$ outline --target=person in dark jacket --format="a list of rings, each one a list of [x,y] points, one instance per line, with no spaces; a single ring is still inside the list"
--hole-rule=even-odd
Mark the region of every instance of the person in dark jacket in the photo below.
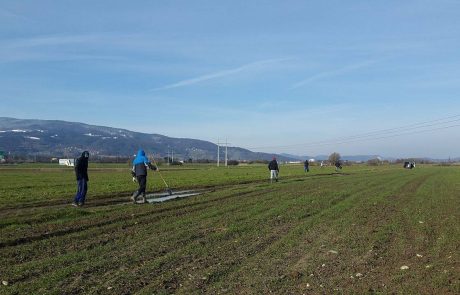
[[[277,183],[278,179],[279,169],[278,164],[275,157],[273,157],[272,161],[268,163],[268,168],[270,171],[270,182],[274,182],[273,181],[274,178]]]
[[[89,151],[84,151],[79,158],[76,159],[75,164],[75,168],[74,166],[76,176],[77,184],[77,192],[74,198],[73,206],[83,206],[85,202],[88,187],[87,183],[89,179],[87,170],[88,168]]]
[[[336,161],[335,164],[335,171],[338,171],[340,169],[341,170],[342,169],[342,165],[340,161]]]
[[[309,163],[308,158],[306,161],[305,159],[304,166],[304,170],[305,174],[307,172],[309,172]]]
[[[155,171],[157,168],[156,166],[152,165],[146,156],[144,150],[140,149],[139,150],[133,162],[132,174],[135,178],[139,185],[139,189],[135,192],[131,198],[134,203],[137,203],[137,198],[142,195],[142,203],[148,203],[145,197],[145,193],[147,181],[147,170],[148,168]]]

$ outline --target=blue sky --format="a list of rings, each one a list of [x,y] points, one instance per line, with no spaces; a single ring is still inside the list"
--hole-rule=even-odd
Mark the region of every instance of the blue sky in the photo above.
[[[449,0],[427,1],[124,1],[4,1],[0,3],[0,116],[23,118],[57,119],[124,128],[136,131],[216,141],[227,139],[233,145],[268,152],[284,152],[304,155],[327,154],[336,151],[342,154],[377,154],[396,157],[417,156],[445,157],[460,156],[460,126],[403,136],[341,143],[333,139],[448,117],[460,114],[460,1]],[[310,143],[332,139],[331,144],[318,146]],[[434,127],[447,127],[460,123],[456,122]]]

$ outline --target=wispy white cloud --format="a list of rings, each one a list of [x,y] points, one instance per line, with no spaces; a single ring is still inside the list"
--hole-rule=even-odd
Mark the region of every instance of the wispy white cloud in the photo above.
[[[27,20],[29,19],[20,14],[16,13],[4,8],[0,8],[0,17],[4,18],[8,18],[22,20],[22,21]]]
[[[0,63],[27,62],[49,62],[72,61],[99,60],[102,61],[119,61],[126,60],[121,57],[115,56],[102,55],[80,54],[73,54],[55,53],[51,52],[47,53],[43,53],[35,52],[37,53],[27,52],[12,52],[14,53],[0,55]]]
[[[145,57],[152,57],[156,60],[158,56],[167,56],[170,58],[190,59],[197,58],[191,52],[198,50],[190,50],[191,46],[182,40],[172,40],[167,38],[157,37],[150,34],[142,33],[127,33],[112,31],[100,31],[91,33],[75,34],[69,33],[36,35],[27,37],[5,38],[0,37],[0,62],[43,61],[54,61],[56,55],[60,55],[59,60],[75,60],[75,52],[86,53],[91,53],[86,55],[92,55],[102,57],[109,55],[106,59],[112,60],[113,58],[122,59],[128,62],[124,64],[133,70],[137,67],[141,70],[145,70]],[[143,56],[140,65],[130,63],[134,61],[139,61],[139,56]],[[154,66],[157,68],[158,64]]]
[[[5,40],[0,43],[3,47],[4,46],[11,48],[22,48],[42,46],[55,46],[71,44],[82,43],[87,43],[91,41],[100,41],[108,37],[113,37],[108,33],[103,33],[99,34],[93,33],[95,34],[76,34],[68,35],[64,34],[52,35],[44,35],[25,38],[21,38]]]
[[[303,86],[315,81],[327,78],[341,75],[350,72],[354,71],[359,69],[368,67],[377,62],[376,60],[370,60],[366,61],[347,66],[340,68],[332,70],[319,73],[311,76],[292,85],[290,89],[295,89]]]
[[[112,54],[107,56],[107,51],[103,50],[104,46],[109,48],[113,48],[111,41],[117,40],[122,35],[111,33],[95,33],[91,34],[70,34],[42,35],[24,38],[0,39],[0,63],[38,61],[61,61],[84,60],[125,60],[128,58]],[[75,53],[76,48],[85,50],[77,50],[81,53]]]
[[[292,58],[280,58],[278,59],[271,59],[259,61],[254,62],[246,64],[236,68],[219,71],[212,73],[192,78],[187,79],[174,83],[152,89],[150,90],[153,91],[164,90],[169,89],[187,86],[195,84],[206,81],[224,77],[236,74],[245,71],[272,64],[284,62]]]
[[[275,110],[263,110],[255,108],[228,107],[222,108],[202,105],[194,107],[174,106],[175,114],[187,116],[191,114],[201,114],[186,123],[179,121],[155,124],[156,129],[171,136],[198,138],[213,141],[227,137],[233,145],[248,148],[264,146],[277,146],[287,144],[298,143],[300,138],[317,138],[317,136],[328,136],[332,137],[341,133],[345,127],[337,128],[337,126],[347,126],[342,122],[344,114],[349,114],[351,110],[355,109],[354,105],[343,103],[309,107],[301,106],[289,109],[280,108]],[[315,124],[298,124],[306,122],[305,116],[307,112],[309,121],[321,121],[325,130],[318,130]],[[152,132],[150,124],[145,124],[145,132]],[[277,120],[266,120],[267,116],[275,116]],[[273,148],[268,148],[262,151],[273,152]],[[159,115],[167,117],[171,115],[163,113]],[[242,119],[235,122],[235,116]],[[206,134],[202,134],[202,130],[206,130]],[[325,117],[331,118],[324,122]],[[273,137],[273,133],[280,136]]]
[[[0,38],[0,48],[12,50],[21,49],[28,49],[35,50],[38,48],[61,48],[67,46],[81,46],[108,50],[115,48],[134,51],[149,52],[153,50],[162,50],[170,52],[176,47],[180,46],[180,41],[167,39],[144,33],[128,33],[113,31],[98,31],[89,33],[75,34],[69,33],[37,35],[19,38]]]

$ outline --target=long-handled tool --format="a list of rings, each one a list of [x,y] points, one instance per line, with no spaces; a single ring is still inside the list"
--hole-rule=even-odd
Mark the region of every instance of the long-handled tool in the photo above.
[[[166,187],[166,192],[170,195],[174,194],[173,193],[169,186],[166,182],[162,175],[156,162],[154,158],[152,158],[154,163],[157,168],[157,172],[159,173],[160,177],[164,183]]]

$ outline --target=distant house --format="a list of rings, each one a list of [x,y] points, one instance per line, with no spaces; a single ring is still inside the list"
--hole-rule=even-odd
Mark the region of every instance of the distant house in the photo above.
[[[69,166],[73,167],[74,165],[74,159],[59,159],[59,165]]]

